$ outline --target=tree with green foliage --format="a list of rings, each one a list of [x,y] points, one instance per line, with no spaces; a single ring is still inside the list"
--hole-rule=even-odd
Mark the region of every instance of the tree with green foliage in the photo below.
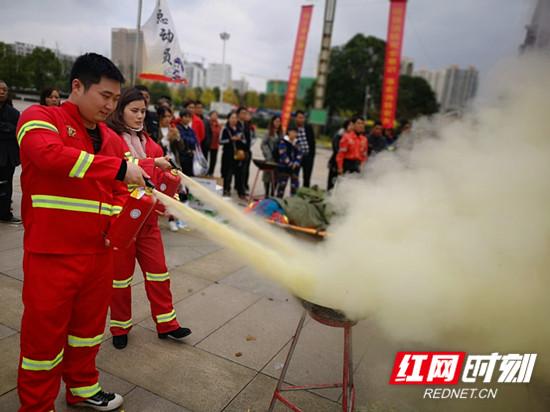
[[[282,105],[282,101],[281,97],[277,94],[273,93],[268,93],[265,98],[264,105],[265,108],[269,109],[280,110]]]
[[[234,90],[230,88],[229,88],[224,91],[223,96],[223,102],[228,103],[235,105],[239,105],[240,103],[238,96],[236,95]]]
[[[259,96],[257,92],[252,90],[253,91],[247,91],[244,95],[243,97],[245,106],[250,107],[258,108],[260,105],[260,100]]]
[[[326,99],[325,106],[329,107],[332,113],[338,110],[348,110],[358,113],[362,112],[364,103],[366,86],[369,85],[371,94],[375,102],[380,102],[385,50],[385,41],[372,36],[365,37],[361,34],[357,34],[343,46],[332,47],[327,82]]]
[[[213,92],[215,96],[215,101],[219,101],[220,97],[220,95],[221,91],[219,87],[217,87],[217,86],[213,88]]]
[[[209,88],[205,88],[201,96],[201,100],[204,105],[206,106],[210,106],[210,105],[214,100],[215,102],[215,95],[213,90]]]
[[[61,62],[51,50],[44,48],[37,47],[29,55],[17,55],[13,47],[5,43],[0,42],[0,77],[7,82],[12,88],[20,88],[31,89],[39,91],[46,87],[55,87],[67,91],[69,86],[69,74],[65,67],[67,62]]]
[[[23,62],[25,69],[28,73],[30,84],[39,91],[47,87],[56,87],[63,86],[67,87],[67,85],[60,84],[59,85],[62,73],[62,65],[53,52],[49,49],[35,48],[31,53],[24,57]]]
[[[167,96],[171,97],[171,94],[170,89],[166,83],[160,82],[154,82],[148,86],[151,98],[151,102],[156,103],[158,99],[162,96]]]
[[[398,118],[402,118],[413,119],[422,115],[430,115],[438,112],[438,105],[435,94],[426,80],[420,77],[403,75],[400,76],[398,93],[397,114]]]

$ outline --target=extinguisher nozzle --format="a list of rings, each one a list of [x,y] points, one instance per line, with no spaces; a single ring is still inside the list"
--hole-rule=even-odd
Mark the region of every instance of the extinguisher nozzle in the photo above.
[[[175,163],[173,159],[170,159],[168,160],[170,164],[173,169],[180,170],[181,172],[181,168]]]
[[[143,178],[145,182],[146,187],[153,189],[156,189],[156,187],[151,180],[145,177],[143,177]]]

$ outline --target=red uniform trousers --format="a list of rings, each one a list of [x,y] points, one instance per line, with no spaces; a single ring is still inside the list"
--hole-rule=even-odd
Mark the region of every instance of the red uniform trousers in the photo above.
[[[24,307],[21,331],[21,351],[18,381],[18,391],[21,403],[20,412],[33,412],[52,411],[59,389],[61,376],[66,383],[68,403],[75,403],[96,394],[100,389],[95,361],[104,332],[107,311],[111,294],[112,272],[112,253],[106,249],[106,253],[82,255],[41,254],[25,252],[23,265],[24,271],[23,299]]]
[[[156,219],[154,224],[146,223],[139,232],[136,239],[128,249],[114,251],[114,269],[113,292],[110,309],[111,320],[110,325],[110,331],[114,336],[127,334],[132,326],[131,293],[131,285],[135,267],[136,257],[144,276],[146,293],[150,304],[152,317],[156,325],[158,333],[165,333],[180,328],[172,302],[172,297],[170,289],[170,279],[165,260],[163,244],[159,228]]]

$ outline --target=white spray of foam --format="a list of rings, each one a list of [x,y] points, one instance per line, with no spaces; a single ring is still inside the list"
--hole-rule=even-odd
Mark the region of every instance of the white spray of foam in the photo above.
[[[251,262],[255,268],[286,286],[297,295],[325,306],[343,310],[352,318],[374,316],[387,333],[399,340],[415,340],[437,345],[452,343],[462,350],[549,353],[550,331],[547,315],[550,311],[550,133],[548,93],[550,86],[549,60],[542,58],[507,64],[503,70],[492,75],[496,86],[492,105],[477,108],[462,119],[450,122],[444,119],[421,120],[415,124],[416,136],[403,136],[398,152],[382,154],[370,161],[366,176],[343,179],[336,188],[334,202],[346,210],[345,216],[330,227],[331,236],[313,251],[305,247],[296,254],[285,255],[281,247],[270,248],[268,237],[260,226],[250,234],[261,242],[236,234],[228,228],[220,229],[195,215],[178,210],[217,240]],[[539,363],[547,363],[547,357],[541,355]],[[280,244],[288,239],[282,233]],[[247,218],[234,216],[236,222]]]
[[[550,324],[547,317],[550,312],[550,123],[549,119],[550,63],[547,58],[532,59],[508,64],[503,72],[494,75],[496,97],[491,106],[479,107],[462,119],[450,122],[439,119],[433,122],[422,121],[414,127],[423,134],[396,153],[383,154],[372,161],[363,178],[343,180],[337,188],[334,201],[346,210],[346,216],[330,228],[332,235],[308,265],[318,277],[317,289],[311,297],[321,304],[342,309],[353,317],[375,316],[388,333],[399,339],[412,339],[429,342],[448,342],[450,337],[477,350],[517,350],[549,352]]]

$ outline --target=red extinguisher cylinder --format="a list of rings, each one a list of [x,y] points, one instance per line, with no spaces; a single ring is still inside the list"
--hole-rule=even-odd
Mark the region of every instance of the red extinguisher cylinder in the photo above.
[[[107,238],[114,249],[124,249],[129,247],[136,238],[139,231],[155,207],[157,201],[150,189],[138,188],[131,193],[123,207],[121,212],[111,225],[107,234]]]

